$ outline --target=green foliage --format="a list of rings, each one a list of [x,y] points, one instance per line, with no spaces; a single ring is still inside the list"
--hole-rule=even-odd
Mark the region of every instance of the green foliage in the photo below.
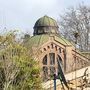
[[[23,44],[17,43],[17,41],[15,39],[15,35],[14,33],[10,33],[8,34],[0,37],[0,90],[40,90],[41,88],[40,70],[39,65],[38,67],[38,62],[33,59],[30,55],[29,50],[28,50],[23,46],[21,45]]]

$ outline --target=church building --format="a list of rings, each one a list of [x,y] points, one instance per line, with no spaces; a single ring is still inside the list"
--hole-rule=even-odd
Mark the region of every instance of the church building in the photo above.
[[[86,54],[88,54],[88,56],[87,56],[82,52],[81,52],[77,49],[76,48],[75,44],[70,41],[66,39],[62,36],[61,35],[58,24],[57,23],[54,19],[45,15],[46,16],[44,16],[37,20],[34,26],[34,29],[33,36],[29,38],[29,39],[24,42],[28,49],[30,49],[30,53],[35,59],[36,61],[37,59],[42,70],[41,71],[41,77],[43,78],[44,84],[44,88],[46,88],[46,90],[53,90],[53,85],[50,84],[53,84],[53,80],[51,80],[51,76],[55,73],[57,74],[59,70],[58,65],[57,59],[58,61],[59,59],[61,67],[63,71],[66,76],[65,76],[69,83],[70,81],[75,85],[70,85],[74,87],[82,84],[78,84],[79,80],[80,80],[79,77],[83,77],[82,76],[86,69],[86,67],[89,67],[90,65],[90,52]],[[63,87],[60,85],[60,81],[57,80],[57,90],[64,90],[59,88]],[[83,90],[81,89],[77,89],[78,90]],[[72,89],[72,90],[76,90],[76,89]],[[73,81],[74,80],[76,81]]]

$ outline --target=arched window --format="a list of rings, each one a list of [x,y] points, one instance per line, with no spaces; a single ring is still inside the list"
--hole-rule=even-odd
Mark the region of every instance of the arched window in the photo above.
[[[43,65],[47,65],[47,55],[45,55],[45,57],[43,59]]]
[[[55,74],[53,73],[57,73],[57,72],[60,68],[59,69],[59,64],[58,64],[57,60],[59,60],[60,64],[60,65],[63,71],[63,65],[62,60],[60,56],[54,53],[49,53],[45,55],[42,62],[43,64],[42,68],[43,70],[43,80],[46,81],[50,78],[53,79],[51,77]],[[55,63],[56,61],[57,63]],[[55,55],[56,55],[56,56],[55,57]],[[56,57],[58,58],[55,58]],[[48,60],[49,60],[49,61],[48,62]]]

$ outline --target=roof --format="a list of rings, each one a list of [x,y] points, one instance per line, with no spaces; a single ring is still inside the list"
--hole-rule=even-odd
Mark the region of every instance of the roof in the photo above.
[[[81,52],[83,55],[90,59],[90,51],[88,52]]]
[[[59,34],[57,22],[53,19],[52,18],[45,15],[46,16],[44,16],[37,20],[34,26],[34,34],[33,32],[34,35],[47,34],[51,34],[51,33],[55,34]]]
[[[25,44],[28,48],[33,47],[38,47],[42,45],[46,42],[48,41],[49,37],[48,35],[36,35],[34,36],[33,36],[30,38],[29,39]]]
[[[44,34],[40,35],[37,35],[33,36],[30,38],[29,39],[25,44],[26,46],[30,48],[31,47],[37,47],[41,46],[45,43],[49,41],[49,38],[52,37],[48,34]],[[55,35],[53,36],[55,41],[66,46],[68,45],[72,45],[73,44],[64,38],[60,36]]]
[[[70,41],[61,36],[57,36],[57,34],[54,38],[56,42],[57,41],[62,44],[66,46],[67,45],[73,45]]]
[[[34,28],[42,26],[53,26],[58,27],[57,22],[53,19],[52,18],[47,16],[48,15],[46,15],[42,17],[37,20],[34,26]]]

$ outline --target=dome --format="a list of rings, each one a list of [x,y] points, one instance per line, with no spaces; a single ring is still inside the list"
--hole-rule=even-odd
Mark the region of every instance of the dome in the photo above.
[[[53,26],[58,27],[57,22],[53,19],[45,15],[46,16],[42,17],[36,21],[34,28],[36,27],[45,26]]]
[[[58,30],[58,26],[56,21],[50,17],[49,17],[45,15],[46,16],[42,17],[36,21],[35,25],[34,26],[34,34],[33,32],[34,35],[47,34],[53,33],[54,34],[58,34],[59,33]]]

